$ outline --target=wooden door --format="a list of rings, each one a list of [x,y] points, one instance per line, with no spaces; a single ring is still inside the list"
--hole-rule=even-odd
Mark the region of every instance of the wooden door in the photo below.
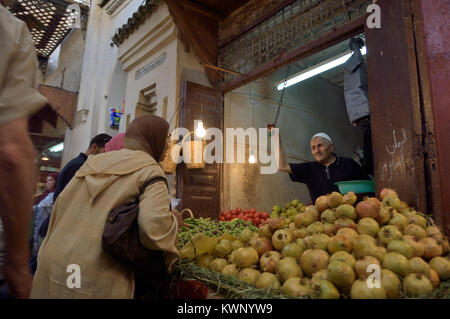
[[[202,169],[188,169],[184,163],[177,167],[178,187],[178,198],[181,198],[180,208],[190,208],[194,213],[196,217],[209,217],[217,219],[220,212],[221,172],[222,168],[220,163],[206,164],[206,167]],[[194,83],[184,81],[181,86],[180,126],[190,130],[194,130],[194,120],[202,120],[204,124],[205,129],[214,127],[222,130],[223,126],[223,98],[222,94],[219,90]]]
[[[377,195],[382,187],[391,187],[395,189],[401,198],[421,211],[431,213],[430,208],[427,204],[426,175],[425,168],[423,140],[422,117],[417,69],[412,15],[409,1],[405,0],[392,1],[388,0],[381,0],[376,3],[381,6],[381,28],[366,29],[368,60],[369,90],[376,187]]]

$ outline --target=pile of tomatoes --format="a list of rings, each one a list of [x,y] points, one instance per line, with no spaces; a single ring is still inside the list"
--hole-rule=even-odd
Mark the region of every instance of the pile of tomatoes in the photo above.
[[[222,211],[219,217],[219,221],[230,221],[236,218],[250,222],[259,227],[266,223],[270,216],[269,212],[257,212],[254,208],[250,209],[242,210],[241,208],[237,208],[229,211]]]

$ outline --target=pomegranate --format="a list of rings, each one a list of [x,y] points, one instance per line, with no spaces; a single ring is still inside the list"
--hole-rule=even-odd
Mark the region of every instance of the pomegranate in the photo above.
[[[308,276],[310,276],[314,273],[322,269],[326,269],[328,265],[329,261],[329,256],[327,252],[323,250],[317,249],[307,249],[302,255],[300,259],[300,264],[304,273]]]
[[[310,236],[308,236],[304,238],[304,241],[306,249],[312,249],[313,247],[313,243],[312,238],[314,237]]]
[[[439,245],[435,239],[431,238],[425,238],[419,241],[423,246],[424,248],[424,252],[423,257],[429,259],[440,256],[444,253],[443,252],[442,246]]]
[[[377,258],[370,256],[365,256],[363,257],[362,257],[356,261],[354,267],[356,274],[359,279],[363,280],[367,279],[368,276],[372,274],[372,272],[367,272],[368,266],[372,264],[377,265],[381,267],[380,263]]]
[[[431,266],[420,257],[414,257],[410,259],[409,258],[407,268],[408,274],[414,273],[415,274],[422,274],[428,277],[429,277]]]
[[[389,252],[393,251],[403,255],[408,259],[412,258],[413,256],[413,251],[411,247],[406,241],[400,240],[393,240],[388,244],[387,249],[388,253]]]
[[[303,273],[300,267],[295,260],[294,258],[294,262],[288,259],[282,259],[279,263],[277,269],[277,275],[278,279],[282,282],[284,282],[290,278],[295,277],[302,277]]]
[[[427,228],[426,226],[427,236],[430,237],[436,234],[441,235],[442,235],[441,232],[438,227],[432,226],[428,226]]]
[[[259,236],[256,234],[244,245],[247,247],[251,247],[256,249],[256,244],[257,244],[259,240]]]
[[[239,272],[235,264],[228,264],[222,269],[221,273],[225,275],[232,276],[237,278],[239,276]]]
[[[335,211],[331,209],[327,209],[321,213],[321,219],[322,223],[329,223],[334,224],[337,218],[336,215]]]
[[[420,274],[409,274],[404,278],[403,283],[404,292],[407,297],[413,297],[424,296],[428,295],[432,293],[433,287],[431,281],[427,277]]]
[[[397,210],[401,213],[402,213],[408,209],[409,209],[409,208],[408,204],[404,201],[400,201],[400,203],[398,207],[397,206]]]
[[[356,230],[357,227],[354,221],[350,219],[344,218],[340,218],[336,220],[334,224],[337,231],[338,230],[344,228],[350,228]]]
[[[377,258],[380,262],[383,260],[384,256],[387,252],[386,248],[382,247],[379,247],[377,245],[373,251],[371,251],[370,255]]]
[[[427,226],[427,222],[426,218],[418,214],[416,214],[410,218],[408,222],[411,224],[415,224],[419,226],[423,229],[425,229]]]
[[[276,231],[276,230],[285,228],[286,224],[286,221],[284,217],[278,217],[276,218],[272,218],[268,219],[268,224],[271,231]]]
[[[270,239],[265,237],[260,237],[262,238],[258,238],[258,240],[256,243],[255,248],[260,256],[261,256],[267,252],[271,251],[273,250],[273,246],[271,241]]]
[[[335,225],[330,223],[323,223],[323,233],[324,233],[329,236],[331,236],[335,234],[337,230],[336,229]]]
[[[405,216],[399,213],[395,212],[394,211],[393,216],[389,221],[388,224],[396,226],[400,231],[404,231],[403,230],[408,224],[408,222]]]
[[[296,239],[295,243],[298,244],[304,251],[306,248],[306,244],[304,238],[300,238]]]
[[[312,294],[313,298],[324,299],[339,299],[339,292],[335,286],[330,282],[326,280],[319,280],[315,282],[311,285],[312,290]]]
[[[267,224],[265,224],[261,226],[258,232],[259,237],[265,237],[271,239],[273,235],[273,231],[271,230],[269,225]]]
[[[207,253],[205,253],[197,257],[197,261],[198,265],[205,268],[209,268],[211,263],[214,259],[214,258],[211,254]]]
[[[434,269],[430,268],[430,272],[428,276],[427,276],[430,280],[433,286],[433,288],[435,288],[439,287],[440,283],[440,279],[438,274]]]
[[[351,266],[353,268],[355,264],[355,259],[352,255],[345,251],[339,251],[335,253],[330,257],[330,263],[332,263],[334,261],[339,261],[344,262]]]
[[[272,242],[273,246],[276,250],[281,251],[285,245],[291,243],[294,239],[294,237],[291,231],[284,229],[280,229],[276,231],[272,237]]]
[[[355,274],[352,267],[346,263],[339,261],[334,261],[329,264],[327,268],[327,272],[328,280],[333,283],[336,287],[341,288],[351,286],[355,279]]]
[[[317,235],[313,235],[311,240],[312,244],[310,248],[315,248],[325,250],[327,250],[328,245],[330,238],[328,235],[324,234],[315,234]]]
[[[386,293],[384,287],[380,284],[379,288],[376,287],[370,288],[367,284],[366,280],[357,280],[353,282],[351,289],[351,298],[354,299],[386,299]]]
[[[450,279],[450,261],[448,258],[440,257],[434,257],[429,263],[429,264],[432,269],[438,273],[439,277],[442,281],[445,281]]]
[[[236,250],[242,247],[244,247],[244,245],[241,241],[237,240],[234,240],[232,243],[232,250]]]
[[[299,229],[303,228],[308,226],[314,222],[314,217],[312,214],[304,213],[300,213],[298,214],[297,214],[294,220],[295,226]]]
[[[353,240],[359,236],[357,232],[353,229],[349,228],[342,228],[336,231],[336,235],[342,235],[347,238],[352,242]]]
[[[357,198],[356,194],[352,191],[349,192],[343,196],[343,203],[345,204],[354,205],[357,199]]]
[[[413,218],[413,217],[417,215],[417,212],[414,210],[409,208],[405,210],[401,213],[407,218],[408,223],[410,223],[410,222]]]
[[[320,213],[324,211],[328,208],[329,208],[328,200],[328,196],[324,195],[319,197],[318,197],[315,202],[315,206],[319,212]]]
[[[408,224],[404,229],[404,234],[413,236],[416,239],[414,240],[419,240],[423,239],[427,237],[427,233],[425,229],[420,226],[416,224]]]
[[[225,257],[233,250],[231,241],[226,239],[222,239],[217,243],[212,252],[215,257]]]
[[[371,218],[363,218],[358,222],[357,229],[358,233],[361,234],[365,234],[369,235],[375,238],[380,228],[379,225],[375,219]]]
[[[251,268],[245,268],[240,271],[238,276],[239,280],[243,281],[251,285],[255,285],[256,281],[260,276],[261,274],[258,270]]]
[[[396,274],[401,277],[403,277],[407,274],[408,266],[407,258],[404,256],[398,253],[394,252],[390,252],[386,253],[382,261],[382,267],[390,270]]]
[[[386,196],[397,197],[398,199],[398,195],[395,190],[394,190],[390,188],[383,188],[380,192],[380,197],[382,201]]]
[[[294,233],[294,237],[297,239],[306,237],[308,234],[308,230],[305,228],[301,228],[303,229],[297,229],[292,233]]]
[[[320,280],[328,280],[327,269],[323,269],[313,274],[311,279],[311,283],[314,283]]]
[[[263,288],[276,290],[280,289],[281,285],[277,277],[273,274],[268,272],[263,272],[256,281],[255,286],[258,288]]]
[[[319,221],[320,219],[320,214],[316,207],[314,205],[310,205],[305,208],[305,212],[306,214],[310,214],[313,218],[314,221]]]
[[[381,272],[381,286],[385,289],[386,295],[387,298],[391,299],[398,298],[399,294],[401,290],[401,282],[397,275],[391,271],[387,269],[382,269]]]
[[[415,237],[414,237],[410,235],[404,235],[402,239],[408,243],[411,247],[413,251],[413,257],[422,257],[424,252],[424,248],[422,244],[416,241]]]
[[[335,208],[342,204],[343,204],[343,197],[340,193],[336,192],[332,192],[331,195],[328,196],[328,204],[331,208]]]
[[[242,242],[245,243],[249,242],[255,235],[256,234],[249,229],[244,229],[240,234],[238,239]]]
[[[387,223],[391,217],[391,215],[389,211],[384,207],[381,207],[379,212],[379,216],[375,219],[379,224],[379,225],[383,225]]]
[[[329,253],[333,254],[339,251],[344,251],[351,252],[352,248],[352,246],[350,240],[346,237],[342,235],[336,235],[332,237],[331,237],[328,243],[328,249]]]
[[[377,257],[372,255],[374,255],[377,248],[374,238],[368,235],[360,235],[359,237],[355,238],[352,242],[353,251],[356,258],[357,259],[358,259],[365,256],[370,256]]]
[[[311,294],[311,290],[307,285],[303,285],[301,282],[301,278],[296,277],[292,277],[285,281],[282,287],[282,292],[288,296],[296,298],[301,298],[309,296]]]
[[[234,260],[237,267],[242,268],[247,268],[257,264],[259,259],[259,256],[257,250],[251,247],[246,247],[244,248],[240,248],[235,252],[235,256]]]
[[[323,231],[323,225],[322,223],[318,221],[311,224],[306,228],[309,235],[318,234],[322,233]]]
[[[386,225],[388,226],[383,226],[380,230],[377,235],[378,239],[385,245],[387,245],[393,240],[402,238],[402,234],[401,232],[396,226],[392,225]]]
[[[230,255],[228,255],[227,259],[229,264],[233,264],[236,262],[234,261],[236,250],[233,250]]]
[[[285,245],[282,250],[282,256],[285,257],[293,257],[298,261],[299,261],[301,256],[304,251],[304,247],[303,247],[297,243],[290,243],[286,245]]]
[[[222,258],[215,258],[210,264],[209,268],[213,271],[218,272],[220,273],[223,269],[228,263],[226,259]]]
[[[261,256],[260,260],[259,261],[259,269],[264,272],[268,272],[275,273],[278,266],[278,264],[281,259],[281,255],[280,253],[275,251],[270,251],[272,252],[268,252]]]
[[[362,218],[367,218],[365,217],[377,219],[376,218],[380,215],[380,205],[378,204],[373,200],[368,199],[368,200],[363,201],[359,202],[356,206],[356,210],[359,217]]]
[[[396,209],[399,207],[400,207],[400,199],[396,196],[388,195],[382,199],[382,202],[383,206],[388,207],[392,207]]]

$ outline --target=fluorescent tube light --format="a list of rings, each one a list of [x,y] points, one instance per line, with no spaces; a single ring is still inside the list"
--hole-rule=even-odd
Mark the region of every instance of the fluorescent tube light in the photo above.
[[[62,142],[58,144],[53,146],[49,149],[51,153],[52,152],[59,152],[63,150],[64,148],[64,143]]]
[[[327,71],[343,64],[352,56],[353,52],[348,51],[336,57],[327,60],[321,63],[302,71],[299,73],[292,76],[287,79],[287,81],[283,81],[276,83],[278,90],[282,90],[284,87],[288,87],[295,84],[310,78],[319,74]],[[365,45],[361,50],[361,54],[366,56],[367,50]]]

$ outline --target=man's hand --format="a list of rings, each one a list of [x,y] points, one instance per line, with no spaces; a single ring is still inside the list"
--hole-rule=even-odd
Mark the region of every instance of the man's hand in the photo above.
[[[178,230],[180,231],[182,226],[186,226],[187,228],[188,224],[185,223],[182,217],[181,213],[176,210],[173,210],[171,213],[174,215],[178,223]]]
[[[20,264],[16,264],[9,262],[11,261],[6,260],[3,269],[8,285],[8,293],[12,296],[18,299],[28,299],[31,291],[32,277],[28,263],[29,262],[24,262]]]

